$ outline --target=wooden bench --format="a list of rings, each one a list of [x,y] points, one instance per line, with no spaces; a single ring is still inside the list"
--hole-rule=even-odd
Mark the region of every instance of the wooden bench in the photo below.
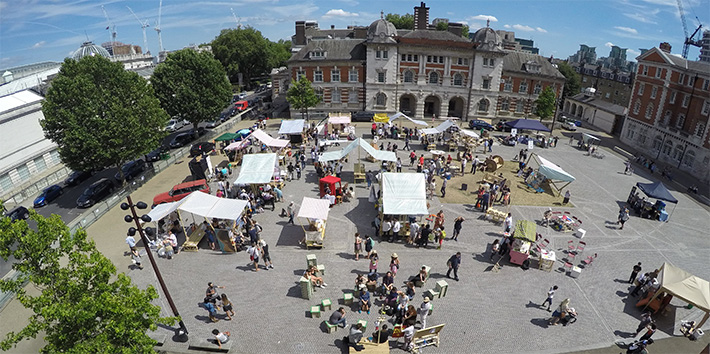
[[[320,309],[320,305],[316,306],[311,306],[310,311],[311,318],[320,318],[321,311]]]
[[[348,353],[363,353],[363,352],[375,354],[390,354],[390,348],[388,342],[382,343],[377,343],[365,341],[366,340],[361,340],[358,344],[363,345],[364,349],[358,352],[353,347],[349,346],[349,350]]]
[[[486,216],[490,216],[493,222],[501,222],[505,219],[507,215],[505,212],[494,209],[493,208],[489,208],[486,212]]]
[[[343,303],[346,305],[352,305],[353,301],[353,293],[344,293],[343,298]]]
[[[221,350],[215,339],[207,339],[201,338],[199,339],[193,339],[189,341],[188,345],[188,349],[195,350],[199,350],[213,352],[228,352],[231,348],[233,341],[231,338],[228,342],[222,344]]]
[[[326,327],[328,333],[333,333],[331,332],[337,331],[339,326],[337,325],[330,324],[328,320],[324,320],[324,323]]]
[[[183,251],[198,251],[198,247],[197,247],[199,243],[205,235],[205,231],[198,227],[191,233],[189,237],[183,245],[182,248]]]

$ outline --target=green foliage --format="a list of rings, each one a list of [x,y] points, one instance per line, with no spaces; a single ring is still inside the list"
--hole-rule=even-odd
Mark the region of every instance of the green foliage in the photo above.
[[[156,329],[158,323],[173,324],[177,318],[160,318],[160,308],[150,302],[159,296],[151,285],[145,290],[138,289],[124,273],[117,274],[115,266],[97,250],[94,243],[82,228],[73,234],[57,215],[46,218],[31,210],[30,219],[38,226],[30,228],[25,220],[11,222],[9,218],[0,219],[0,257],[7,262],[11,255],[16,260],[12,267],[20,274],[16,280],[0,280],[0,290],[15,293],[20,303],[34,313],[29,319],[29,324],[17,333],[11,331],[0,344],[0,349],[7,351],[22,340],[36,337],[41,331],[47,344],[40,352],[45,353],[154,353],[153,346],[157,343],[146,335],[146,331]],[[25,288],[27,283],[41,292],[39,296],[29,295]]]
[[[87,56],[77,62],[72,59],[66,59],[57,77],[53,80],[46,97],[42,104],[42,109],[45,119],[40,122],[44,130],[45,136],[59,145],[59,153],[63,163],[76,170],[99,170],[113,166],[119,166],[125,162],[138,157],[157,147],[165,136],[162,130],[168,119],[154,95],[153,89],[147,81],[134,72],[125,71],[121,63],[114,63],[101,56]]]
[[[231,87],[223,67],[210,53],[206,52],[199,53],[191,49],[183,49],[172,53],[167,56],[166,60],[157,66],[151,78],[151,82],[163,108],[172,116],[178,116],[189,121],[195,126],[200,122],[211,120],[217,116],[224,107],[230,103],[232,95]]]
[[[405,29],[414,30],[414,17],[412,14],[408,14],[402,15],[389,13],[385,16],[385,20],[390,22],[398,29]]]
[[[542,121],[553,116],[555,110],[556,96],[551,86],[547,86],[543,91],[538,97],[535,102],[537,116],[538,115]]]
[[[272,68],[282,66],[290,57],[290,42],[285,41],[273,42],[262,36],[261,32],[248,26],[240,29],[224,29],[211,43],[214,55],[223,65],[231,82],[238,82],[238,76],[241,72],[245,85],[249,84],[253,78],[263,74],[268,74]]]
[[[581,87],[581,82],[579,76],[574,69],[565,62],[559,63],[557,68],[561,74],[565,76],[566,80],[562,95],[563,99],[580,93]],[[562,104],[564,100],[560,100],[560,104]]]
[[[448,30],[448,23],[446,22],[438,22],[436,26],[436,30],[440,31],[444,31]]]
[[[467,38],[469,37],[470,26],[464,24],[462,27],[462,37]]]
[[[292,80],[289,90],[288,90],[286,99],[293,108],[301,110],[302,116],[307,113],[308,108],[316,106],[320,102],[320,98],[315,93],[311,84],[311,82],[304,77],[301,77],[299,81]]]

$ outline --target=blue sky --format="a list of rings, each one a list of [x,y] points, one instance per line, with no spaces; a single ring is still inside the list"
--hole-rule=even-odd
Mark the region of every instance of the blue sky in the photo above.
[[[467,23],[474,30],[483,26],[489,18],[493,29],[513,30],[518,38],[533,39],[542,55],[566,58],[577,51],[580,43],[597,47],[597,56],[607,56],[611,44],[629,49],[627,58],[632,59],[639,54],[639,48],[652,48],[664,40],[672,44],[674,53],[681,53],[684,36],[676,0],[494,0],[490,1],[468,0],[428,1],[431,21],[436,18],[448,18],[452,21]],[[151,26],[147,29],[149,49],[155,54],[158,48],[157,34],[154,30],[158,15],[159,0],[124,1],[120,0],[97,1],[87,0],[0,0],[0,69],[42,61],[61,61],[88,38],[98,44],[110,40],[107,21],[101,9],[103,4],[116,29],[118,41],[144,46],[141,25],[126,7],[131,8],[141,20],[147,20]],[[164,47],[169,50],[179,49],[191,43],[199,44],[211,41],[223,28],[236,28],[237,22],[254,27],[272,40],[289,39],[294,31],[294,22],[298,20],[316,20],[321,28],[367,25],[380,17],[380,13],[411,13],[420,1],[322,0],[259,0],[209,1],[163,0],[161,26]],[[710,0],[681,0],[686,14],[688,29],[691,33],[697,26],[696,15],[706,28],[710,28]],[[697,61],[698,49],[691,47],[689,58]]]

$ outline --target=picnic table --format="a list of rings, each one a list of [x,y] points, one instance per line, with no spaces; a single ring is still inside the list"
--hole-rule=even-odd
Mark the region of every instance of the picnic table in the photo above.
[[[552,224],[552,228],[558,231],[567,232],[571,232],[575,230],[581,223],[578,218],[567,213],[561,214],[554,214],[554,212],[550,220]]]

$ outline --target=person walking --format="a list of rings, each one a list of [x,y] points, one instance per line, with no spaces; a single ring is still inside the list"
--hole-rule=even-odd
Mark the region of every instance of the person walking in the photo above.
[[[512,224],[513,222],[511,213],[508,213],[508,214],[504,221],[504,232],[509,234],[512,228]]]
[[[638,264],[633,266],[633,268],[628,282],[631,284],[633,284],[633,283],[636,278],[638,274],[642,269],[641,264],[643,263],[639,262],[638,263]]]
[[[261,248],[262,252],[262,257],[264,261],[264,265],[266,270],[274,268],[273,263],[271,259],[269,251],[269,247],[265,240],[260,238],[258,242],[258,243]]]
[[[651,312],[645,312],[641,315],[640,319],[640,322],[637,328],[633,337],[635,338],[643,329],[650,325],[653,321]]]
[[[628,208],[626,206],[622,207],[619,213],[617,224],[620,224],[621,226],[618,230],[623,230],[624,225],[627,220],[628,222],[629,216],[629,212]]]
[[[224,310],[226,315],[228,319],[228,320],[232,320],[232,316],[236,316],[233,310],[233,305],[226,294],[221,294],[221,299],[220,301],[222,306],[223,312]]]
[[[131,250],[132,257],[132,261],[138,268],[142,270],[143,268],[141,264],[141,258],[138,250],[134,248],[134,249]]]
[[[289,162],[289,164],[287,167],[288,175],[288,179],[289,181],[293,180],[295,168],[294,167],[293,162]]]
[[[359,233],[356,233],[355,236],[354,248],[355,258],[356,261],[359,260],[360,254],[362,250],[362,240]]]
[[[642,341],[650,339],[655,333],[657,329],[657,325],[656,324],[652,322],[650,325],[646,327],[647,329],[646,333],[638,340],[641,341]]]
[[[466,220],[461,216],[458,216],[454,221],[454,231],[452,237],[454,241],[457,241],[457,239],[460,233],[462,226],[462,222]]]
[[[500,249],[500,244],[498,239],[495,239],[491,246],[491,251],[489,259],[491,262],[493,258],[499,251]]]
[[[129,234],[128,234],[125,240],[125,241],[129,246],[130,251],[132,252],[136,250],[136,241],[134,237]]]
[[[471,171],[469,171],[473,174],[475,174],[478,166],[480,164],[480,160],[478,159],[478,155],[476,155],[473,160],[471,164]]]
[[[481,212],[485,213],[487,210],[489,206],[490,194],[486,191],[485,191],[482,197],[481,208]]]
[[[288,206],[287,209],[287,214],[289,218],[288,222],[286,223],[294,224],[295,226],[294,220],[295,208],[294,203],[295,202],[291,201]]]
[[[467,163],[467,159],[464,154],[464,157],[462,157],[461,164],[461,171],[463,177],[465,175],[465,171]]]
[[[214,304],[215,300],[212,298],[210,298],[209,301],[205,301],[204,304],[204,308],[208,311],[208,315],[209,319],[213,322],[218,322],[219,320],[215,317],[217,316],[217,312],[216,308]]]
[[[453,269],[454,275],[454,279],[455,281],[459,281],[459,279],[457,273],[459,267],[461,262],[461,252],[457,252],[456,254],[451,256],[447,262],[448,270],[446,276],[448,278],[450,278],[450,274]]]
[[[547,297],[545,301],[542,303],[541,307],[544,307],[546,303],[548,306],[546,311],[551,312],[551,306],[555,292],[558,290],[558,286],[554,284],[547,293]]]
[[[448,179],[447,178],[443,178],[442,185],[440,190],[441,192],[442,198],[445,198],[446,192],[446,188],[448,183]]]
[[[396,166],[396,172],[401,172],[402,170],[402,162],[400,157],[397,157]]]
[[[400,266],[400,261],[398,257],[397,253],[392,253],[391,258],[391,260],[389,268],[391,274],[393,278],[395,277]]]
[[[374,240],[368,235],[366,235],[364,241],[365,246],[365,250],[367,253],[367,257],[369,258],[373,249],[374,245]]]
[[[565,205],[569,202],[571,195],[570,191],[568,189],[565,193],[562,203],[564,205]]]
[[[421,329],[427,328],[426,323],[426,322],[428,315],[432,308],[429,297],[424,297],[422,304],[420,305],[419,312],[419,321],[422,325]]]
[[[377,271],[379,257],[376,250],[372,250],[369,257],[370,261],[369,268],[369,272],[370,274],[378,272]]]
[[[254,271],[258,271],[259,270],[258,263],[259,263],[260,251],[258,247],[256,242],[252,242],[250,247],[246,250],[250,256],[250,260],[253,262],[254,266]]]
[[[410,157],[410,167],[413,166],[417,158],[415,149],[410,152],[409,159]]]

